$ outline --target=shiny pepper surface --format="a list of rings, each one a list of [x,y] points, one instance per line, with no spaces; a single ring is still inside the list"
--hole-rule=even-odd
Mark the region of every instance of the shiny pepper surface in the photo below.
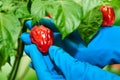
[[[102,13],[103,19],[101,27],[102,26],[112,26],[115,20],[115,14],[114,9],[110,6],[102,6],[101,5],[100,10]]]
[[[38,26],[35,26],[31,29],[30,36],[32,43],[36,44],[39,50],[39,51],[44,53],[48,52],[49,47],[53,44],[54,37],[53,34],[52,30],[51,30],[48,28],[42,25]]]

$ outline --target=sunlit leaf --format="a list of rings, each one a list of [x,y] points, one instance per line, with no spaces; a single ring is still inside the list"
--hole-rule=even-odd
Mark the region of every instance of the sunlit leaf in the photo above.
[[[10,14],[8,14],[0,13],[0,67],[5,63],[10,55],[10,54],[14,52],[15,44],[17,40],[21,29],[20,24],[18,20],[14,15]]]
[[[82,10],[81,6],[74,2],[75,1],[69,0],[59,0],[61,1],[53,0],[44,1],[40,0],[35,0],[32,5],[31,12],[31,13],[33,16],[35,20],[35,21],[39,21],[39,19],[46,16],[46,13],[50,13],[51,14],[53,19],[55,22],[55,24],[59,31],[61,32],[63,40],[67,35],[68,35],[74,31],[74,30],[78,28],[78,26],[80,23],[82,16]]]
[[[19,18],[26,18],[30,16],[30,14],[27,8],[27,2],[19,2],[19,4],[18,4],[16,9],[15,10],[14,14]]]
[[[96,7],[100,5],[101,5],[102,0],[73,0],[76,2],[80,5],[82,6],[83,12],[83,16],[86,16],[88,12],[95,8]]]

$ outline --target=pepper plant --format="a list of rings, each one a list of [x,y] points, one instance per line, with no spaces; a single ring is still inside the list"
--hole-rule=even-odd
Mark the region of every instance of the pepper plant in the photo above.
[[[11,75],[7,78],[10,80],[15,80],[18,69],[20,65],[19,65],[23,52],[24,45],[20,39],[19,36],[20,38],[21,33],[28,31],[25,26],[24,24],[26,20],[31,19],[33,20],[33,23],[38,22],[41,18],[45,17],[48,12],[51,16],[51,19],[53,19],[56,26],[59,31],[62,35],[62,39],[65,39],[66,37],[67,36],[75,30],[78,29],[80,36],[85,44],[87,46],[91,40],[97,33],[98,32],[102,22],[102,15],[99,9],[100,6],[104,5],[108,5],[113,7],[115,11],[115,15],[117,16],[115,20],[115,24],[113,25],[120,25],[120,15],[119,17],[120,9],[120,0],[0,0],[0,69],[4,64],[8,62],[10,65],[11,63],[10,62],[11,56],[15,56],[14,64],[12,65],[12,69],[9,75]]]

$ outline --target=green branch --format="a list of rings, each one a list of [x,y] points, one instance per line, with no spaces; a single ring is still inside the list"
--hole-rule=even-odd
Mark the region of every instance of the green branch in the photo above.
[[[21,58],[22,58],[23,54],[24,47],[24,43],[19,39],[21,38],[18,38],[18,44],[17,53],[14,64],[10,73],[8,77],[8,80],[15,80],[18,70]],[[23,27],[20,34],[21,36],[22,33],[27,31],[27,29],[24,25]]]

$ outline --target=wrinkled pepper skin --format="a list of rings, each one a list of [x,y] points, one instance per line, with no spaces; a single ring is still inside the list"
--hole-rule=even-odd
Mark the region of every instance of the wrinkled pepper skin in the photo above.
[[[101,6],[100,9],[101,13],[102,11],[103,20],[101,26],[112,26],[114,24],[115,18],[115,14],[114,10],[112,6]]]
[[[31,29],[30,34],[30,36],[32,43],[36,44],[40,52],[41,51],[43,53],[47,53],[49,48],[53,43],[54,38],[52,30],[51,30],[48,28],[42,25],[38,26],[35,26]]]

